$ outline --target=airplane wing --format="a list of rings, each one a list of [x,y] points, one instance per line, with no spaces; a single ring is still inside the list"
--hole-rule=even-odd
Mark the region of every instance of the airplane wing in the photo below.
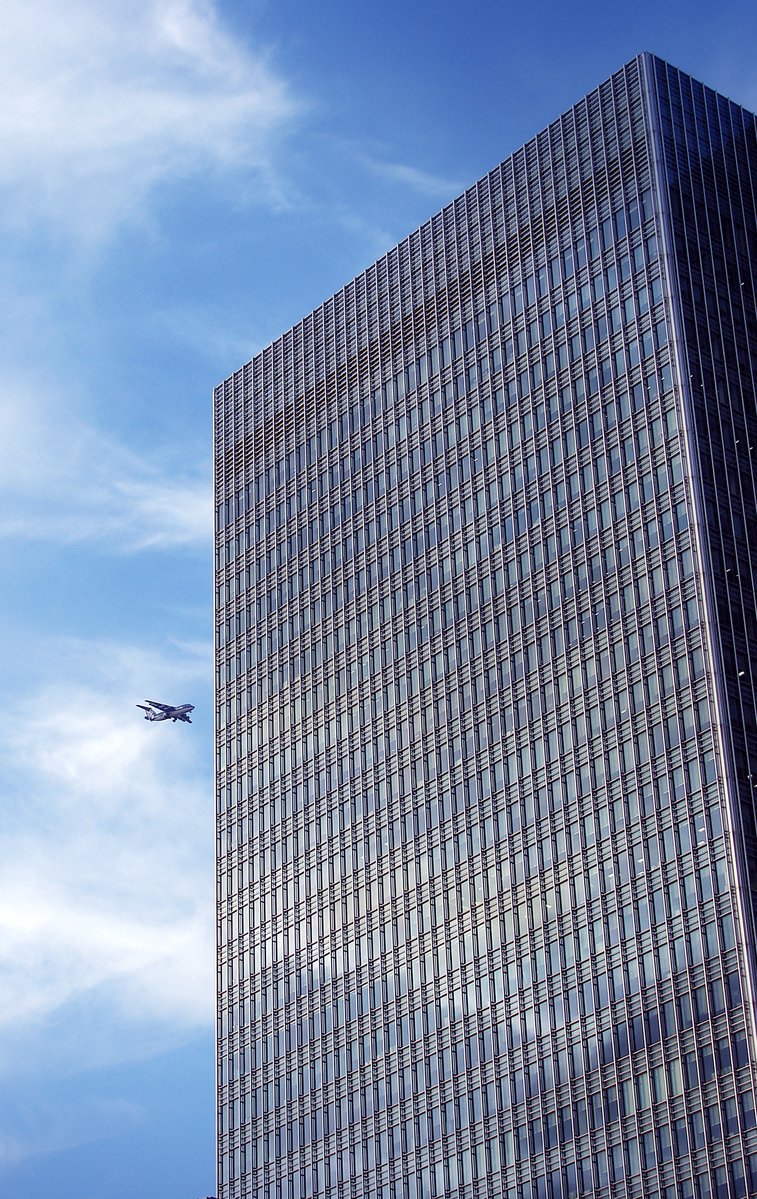
[[[169,713],[173,711],[173,706],[164,704],[157,701],[153,701],[148,699],[146,703],[151,705],[152,707],[160,710],[166,713]]]

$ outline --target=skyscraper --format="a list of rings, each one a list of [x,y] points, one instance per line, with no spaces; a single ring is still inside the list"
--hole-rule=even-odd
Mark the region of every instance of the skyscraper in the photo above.
[[[755,969],[757,727],[754,678],[757,415],[755,117],[658,59],[639,56],[218,387],[215,396],[218,904],[218,1190],[222,1199],[426,1199],[430,1196],[719,1198],[757,1193]]]

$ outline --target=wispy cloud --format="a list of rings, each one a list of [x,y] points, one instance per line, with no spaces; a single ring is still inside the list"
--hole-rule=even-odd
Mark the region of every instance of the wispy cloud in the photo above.
[[[208,463],[199,461],[194,471],[168,453],[141,456],[72,415],[61,415],[72,407],[69,396],[56,403],[34,398],[39,389],[31,379],[8,381],[0,395],[0,539],[52,540],[61,545],[95,541],[116,552],[183,546],[208,546],[211,533],[211,496]]]
[[[253,317],[247,320],[237,311],[230,312],[199,303],[177,303],[158,312],[155,318],[156,323],[174,343],[180,345],[184,351],[212,365],[219,377],[228,372],[229,366],[249,360],[267,342],[256,336],[252,327]]]
[[[460,183],[448,177],[440,176],[413,166],[401,163],[384,161],[375,158],[363,157],[364,165],[374,174],[393,183],[397,183],[410,189],[442,201],[449,200],[462,191]]]
[[[180,702],[205,687],[210,668],[209,646],[176,648],[171,661],[134,646],[58,639],[48,647],[57,668],[54,678],[36,692],[7,704],[0,736],[0,752],[4,765],[0,810],[4,834],[0,849],[0,1068],[8,1068],[19,1029],[44,1026],[67,1010],[86,1023],[92,1011],[108,1011],[107,1035],[115,1045],[132,1029],[148,1022],[152,1037],[171,1039],[177,1028],[190,1028],[210,1020],[213,984],[212,915],[212,784],[205,761],[207,736],[201,725],[150,725],[133,707],[149,687]]]
[[[5,193],[7,214],[20,223],[42,218],[90,240],[104,237],[121,221],[139,216],[147,194],[164,182],[211,170],[241,167],[259,175],[263,188],[277,194],[274,166],[276,138],[298,112],[298,103],[264,52],[241,43],[224,27],[213,0],[114,0],[106,5],[97,0],[28,0],[23,4],[2,4],[3,37],[0,41],[0,187]]]
[[[35,1104],[33,1112],[25,1113],[25,1120],[13,1112],[15,1128],[6,1130],[0,1128],[0,1169],[4,1169],[30,1157],[45,1153],[55,1153],[85,1145],[102,1138],[121,1133],[127,1128],[144,1122],[145,1114],[137,1105],[118,1098],[88,1097],[78,1095],[75,1108],[50,1100]]]

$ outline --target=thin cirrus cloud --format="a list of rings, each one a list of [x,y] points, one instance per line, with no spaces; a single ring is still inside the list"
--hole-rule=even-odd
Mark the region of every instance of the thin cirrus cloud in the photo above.
[[[411,165],[365,157],[363,160],[367,168],[376,175],[388,181],[396,183],[425,195],[448,202],[463,189],[459,183],[449,178],[440,176]]]
[[[24,4],[2,3],[3,36],[0,40],[0,188],[5,194],[5,216],[20,224],[45,218],[90,240],[104,237],[122,221],[139,215],[148,193],[161,183],[215,169],[239,168],[257,173],[273,197],[277,139],[302,109],[263,51],[253,49],[231,36],[212,0],[132,0],[103,4],[98,0],[29,0]]]
[[[129,552],[148,549],[209,548],[212,531],[212,513],[209,463],[201,462],[192,471],[182,462],[167,462],[164,456],[141,456],[74,416],[65,419],[56,412],[56,396],[35,403],[30,398],[37,390],[31,380],[9,381],[0,400],[0,540],[46,540],[61,544],[97,543],[110,551]],[[58,402],[58,408],[64,412],[66,405]]]
[[[120,1052],[117,1044],[125,1029],[146,1026],[152,1039],[162,1027],[169,1044],[176,1031],[205,1025],[211,1017],[213,980],[212,921],[212,781],[202,757],[202,720],[193,726],[148,724],[133,707],[147,683],[185,697],[204,684],[210,666],[208,646],[176,646],[170,661],[136,646],[58,638],[48,645],[50,659],[58,664],[57,674],[36,691],[7,705],[0,737],[4,765],[0,804],[4,833],[0,847],[0,1072],[12,1068],[24,1028],[52,1028],[51,1022],[67,1011],[75,1029],[77,1009],[84,1023],[105,1010],[110,1016],[102,1022],[109,1049],[90,1043],[89,1053]],[[77,1036],[68,1032],[68,1049],[74,1048]]]
[[[26,1158],[69,1150],[109,1136],[118,1135],[126,1128],[137,1126],[144,1121],[144,1113],[134,1104],[120,1099],[103,1097],[91,1098],[79,1094],[75,1106],[60,1103],[57,1097],[49,1097],[33,1106],[31,1110],[26,1105],[21,1113],[14,1111],[4,1121],[10,1127],[0,1127],[0,1169],[11,1167]]]

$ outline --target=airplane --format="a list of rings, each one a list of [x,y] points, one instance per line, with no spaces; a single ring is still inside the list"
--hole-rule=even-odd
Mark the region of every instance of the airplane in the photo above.
[[[177,706],[166,705],[156,701],[146,700],[145,704],[135,705],[145,711],[145,719],[149,721],[161,721],[170,720],[174,722],[178,720],[192,724],[189,713],[195,709],[193,704],[184,704]]]

